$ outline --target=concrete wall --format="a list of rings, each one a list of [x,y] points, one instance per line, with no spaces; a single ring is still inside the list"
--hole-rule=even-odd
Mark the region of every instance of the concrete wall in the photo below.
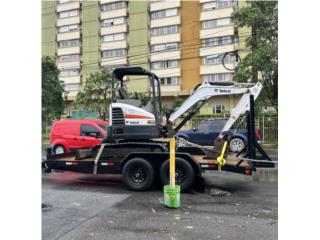
[[[41,31],[42,35],[42,55],[56,56],[55,55],[56,45],[55,41],[56,33],[56,29],[55,25],[56,21],[55,6],[55,1],[42,1],[42,17],[41,21],[42,27]]]
[[[99,8],[98,1],[82,1],[82,12],[81,16],[82,24],[82,51],[83,65],[82,69],[83,73],[83,81],[85,81],[86,77],[91,73],[99,70],[99,65],[98,63],[100,59],[99,48],[100,41],[99,34],[100,25],[99,20],[99,16],[100,12]]]
[[[129,54],[129,66],[140,66],[149,69],[148,62],[148,57],[147,53],[149,52],[148,43],[148,1],[129,1]],[[130,77],[130,83],[129,87],[130,91],[146,92],[148,87],[148,79],[143,77]]]
[[[200,41],[199,35],[200,25],[199,16],[201,9],[200,3],[197,1],[182,1],[181,4],[181,46],[181,55],[182,59],[181,64],[181,90],[194,90],[195,86],[202,82],[200,76],[200,71],[199,69],[201,62],[199,55]],[[194,46],[199,46],[198,48]]]

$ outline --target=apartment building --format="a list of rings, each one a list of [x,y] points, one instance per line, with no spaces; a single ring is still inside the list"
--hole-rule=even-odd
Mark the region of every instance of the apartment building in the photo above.
[[[233,53],[223,57],[226,52],[231,52],[239,48],[238,30],[232,22],[231,14],[238,5],[237,1],[208,0],[188,1],[176,0],[154,1],[134,1],[104,0],[96,1],[60,0],[58,1],[43,1],[42,8],[42,54],[56,57],[59,70],[59,78],[63,81],[68,92],[67,98],[69,103],[75,99],[77,93],[82,87],[88,74],[105,69],[112,69],[116,67],[139,65],[151,70],[161,78],[161,89],[165,104],[170,105],[175,97],[185,98],[191,94],[196,86],[204,81],[213,82],[232,81],[237,60]],[[228,97],[218,97],[213,101],[209,101],[201,111],[206,114],[222,112],[233,107],[237,98],[232,96]],[[128,81],[128,86],[133,91],[142,91],[147,88],[147,80],[140,77],[131,77]]]

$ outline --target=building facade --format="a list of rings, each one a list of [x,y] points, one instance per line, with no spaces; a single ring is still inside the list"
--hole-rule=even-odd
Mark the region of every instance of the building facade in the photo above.
[[[183,1],[179,0],[151,1],[134,1],[104,0],[96,1],[61,0],[57,1],[42,1],[42,54],[56,57],[59,70],[59,78],[65,83],[65,89],[68,93],[68,101],[72,102],[85,82],[87,75],[105,68],[110,70],[116,67],[137,65],[151,70],[161,78],[161,89],[165,104],[170,105],[175,97],[185,98],[191,94],[196,86],[204,81],[215,82],[232,81],[237,60],[232,52],[238,49],[240,40],[237,28],[232,21],[232,13],[238,6],[238,1],[206,0]],[[237,100],[235,96],[217,97],[205,105],[201,111],[205,114],[219,113],[232,108]],[[130,79],[129,86],[132,91],[140,91],[147,88],[146,79],[135,77]],[[231,53],[224,57],[226,52]]]

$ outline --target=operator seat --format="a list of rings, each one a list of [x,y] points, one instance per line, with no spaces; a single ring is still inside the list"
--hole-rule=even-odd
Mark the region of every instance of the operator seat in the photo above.
[[[118,91],[119,93],[120,99],[129,99],[130,98],[126,90],[122,87],[120,87]]]
[[[141,101],[138,99],[134,99],[130,98],[130,97],[127,92],[123,87],[120,87],[118,90],[119,94],[119,98],[115,101],[118,103],[123,103],[127,104],[137,107],[139,107],[140,109],[141,105]]]
[[[144,107],[143,105],[142,109],[147,111],[148,112],[153,113],[153,107],[152,100],[148,101],[148,102]]]

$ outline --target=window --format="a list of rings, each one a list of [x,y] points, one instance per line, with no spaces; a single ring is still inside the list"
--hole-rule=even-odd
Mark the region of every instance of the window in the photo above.
[[[126,8],[127,6],[126,1],[120,1],[122,2],[117,2],[105,4],[102,7],[102,11],[111,11],[117,9]]]
[[[78,11],[76,10],[70,10],[72,11],[68,11],[60,12],[59,14],[59,18],[73,17],[78,15]]]
[[[177,33],[178,31],[178,26],[176,25],[167,27],[156,28],[152,29],[152,35],[155,36],[164,35],[173,33]]]
[[[203,77],[203,81],[206,82],[215,82],[228,81],[232,81],[233,79],[233,74],[227,73],[218,73],[220,74],[216,74],[204,75]]]
[[[103,36],[103,41],[106,42],[116,41],[123,40],[125,39],[126,35],[125,33],[118,33],[120,34],[115,34],[107,35]]]
[[[59,62],[67,62],[76,61],[80,60],[80,55],[79,55],[73,54],[75,55],[68,55],[60,56],[59,58]]]
[[[229,18],[223,18],[219,19],[209,20],[203,22],[203,27],[204,29],[213,28],[217,27],[231,24],[231,19]]]
[[[218,8],[225,8],[231,5],[231,1],[225,0],[221,0],[219,1],[218,2]]]
[[[61,48],[68,47],[72,47],[77,46],[81,43],[80,42],[78,39],[74,39],[72,40],[64,40],[59,42],[59,47]]]
[[[234,55],[227,55],[224,57],[224,55],[208,55],[210,56],[205,56],[204,59],[204,64],[221,64],[223,59],[223,56],[224,58],[224,63],[236,62],[236,56]]]
[[[212,10],[217,8],[217,2],[207,2],[209,3],[204,3],[203,6],[203,10],[206,11]]]
[[[151,52],[163,51],[167,50],[171,50],[178,49],[178,43],[168,43],[164,44],[160,44],[152,45],[151,48]]]
[[[88,124],[81,124],[80,127],[80,135],[83,136],[101,137],[103,137],[103,136],[99,130],[93,126]]]
[[[202,122],[204,123],[200,123],[196,128],[198,131],[203,132],[207,132],[209,130],[209,126],[208,122]]]
[[[222,113],[226,110],[225,109],[224,105],[220,104],[215,104],[213,107],[213,113]]]
[[[173,68],[178,67],[178,60],[167,60],[169,61],[164,61],[152,62],[151,64],[151,68],[154,69],[169,68]]]
[[[217,120],[215,121],[211,121],[210,124],[211,122],[210,126],[213,131],[221,132],[220,131],[222,130],[226,123],[226,120]]]
[[[77,29],[79,28],[78,25],[68,25],[66,26],[59,27],[59,32],[63,33],[61,32],[67,32],[79,30]]]
[[[208,11],[219,8],[224,8],[233,6],[237,6],[237,0],[230,1],[228,0],[221,0],[217,2],[208,2],[203,4],[203,11]]]
[[[236,37],[228,36],[222,36],[224,37],[208,38],[204,39],[204,45],[205,47],[216,46],[231,44],[237,42],[238,42],[238,38],[235,36]]]
[[[64,86],[64,90],[67,91],[78,91],[80,89],[80,85],[78,84],[65,84]]]
[[[152,12],[151,15],[151,19],[157,19],[165,17],[174,16],[176,16],[178,13],[178,9],[176,8],[171,8],[173,9],[169,9],[158,11]]]
[[[59,76],[61,77],[65,77],[76,76],[80,75],[80,70],[78,69],[69,69],[67,70],[61,70]]]
[[[126,23],[126,21],[127,21],[125,17],[119,17],[121,18],[106,19],[102,21],[102,27],[107,27],[115,25],[118,25]]]
[[[178,77],[167,77],[165,78],[160,78],[160,81],[162,85],[177,85],[178,83]]]
[[[58,3],[61,4],[66,3],[72,1],[70,0],[59,0]]]
[[[103,51],[102,53],[102,57],[106,58],[111,57],[125,56],[127,54],[127,50],[125,49],[117,49],[115,50],[111,50]]]
[[[100,127],[106,132],[107,130],[108,125],[106,124],[101,124],[103,123],[97,125]]]

